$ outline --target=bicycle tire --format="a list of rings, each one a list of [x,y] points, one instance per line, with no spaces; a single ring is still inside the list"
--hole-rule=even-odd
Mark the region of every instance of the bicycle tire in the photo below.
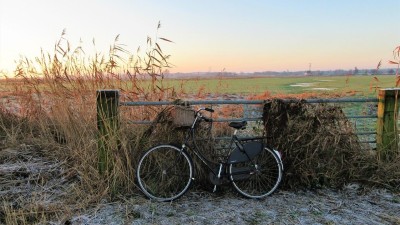
[[[146,151],[139,161],[136,172],[138,184],[141,191],[149,198],[158,201],[172,201],[182,196],[189,188],[192,181],[194,170],[191,157],[183,150],[172,145],[158,145]]]
[[[246,197],[251,198],[257,199],[265,197],[271,194],[276,190],[280,183],[282,178],[283,170],[283,165],[279,155],[275,151],[265,147],[263,151],[252,160],[244,162],[229,165],[230,179],[234,188],[242,195]]]

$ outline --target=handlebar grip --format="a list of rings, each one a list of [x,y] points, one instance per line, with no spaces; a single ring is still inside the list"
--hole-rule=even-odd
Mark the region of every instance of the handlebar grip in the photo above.
[[[213,113],[214,111],[214,109],[209,108],[205,108],[206,111]]]

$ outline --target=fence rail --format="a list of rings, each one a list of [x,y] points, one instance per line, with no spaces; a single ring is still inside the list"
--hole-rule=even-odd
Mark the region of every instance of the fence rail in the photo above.
[[[261,105],[267,101],[265,100],[191,100],[189,101],[185,101],[185,104],[192,105]],[[301,101],[303,102],[311,104],[329,103],[333,104],[356,103],[377,103],[379,102],[378,98],[334,98],[332,99],[305,99]],[[120,102],[120,106],[154,106],[173,105],[177,102],[163,101],[151,102],[147,101],[139,101],[135,102]],[[374,130],[362,131],[357,131],[354,133],[360,137],[360,143],[376,144],[376,139],[374,138],[377,133],[375,129]],[[232,118],[216,119],[213,121],[218,122],[247,121],[258,121],[262,120],[262,117],[246,117],[244,116],[240,118]],[[349,119],[353,119],[357,120],[362,119],[377,119],[376,111],[374,114],[366,115],[345,115]],[[139,121],[129,121],[129,123],[134,124],[151,124],[153,121],[145,121],[141,120]],[[288,99],[280,99],[286,103],[297,102],[300,100]]]
[[[378,98],[335,98],[331,99],[304,99],[303,101],[306,103],[342,103],[369,102],[373,102],[377,103],[379,101]],[[266,102],[266,100],[201,100],[203,101],[196,100],[191,101],[187,101],[188,104],[193,105],[198,105],[219,104],[219,105],[226,104],[262,104]],[[120,106],[145,106],[168,105],[173,105],[176,103],[172,101],[158,101],[154,102],[142,101],[138,101],[136,102],[120,102]],[[283,102],[288,103],[292,102],[296,102],[299,100],[289,99],[282,99]]]
[[[392,155],[390,154],[385,154],[388,152],[398,151],[398,138],[399,140],[397,125],[398,111],[399,109],[398,100],[400,88],[397,89],[384,89],[380,90],[378,98],[346,98],[324,99],[306,99],[301,101],[305,103],[316,104],[321,103],[344,104],[348,103],[352,104],[357,103],[376,103],[373,110],[368,114],[364,113],[364,115],[347,113],[345,112],[348,119],[357,121],[363,119],[376,120],[376,122],[372,122],[375,126],[372,127],[373,130],[364,130],[356,132],[357,135],[362,136],[375,135],[376,139],[374,140],[367,140],[363,139],[362,142],[367,143],[375,143],[379,153],[385,153],[384,155]],[[128,106],[154,106],[173,105],[177,103],[168,101],[147,102],[143,101],[131,102],[123,102],[119,101],[119,90],[100,90],[96,92],[98,96],[104,96],[104,98],[110,98],[97,103],[98,104],[118,104],[113,107]],[[226,104],[253,105],[261,105],[267,101],[262,100],[194,100],[185,102],[190,105],[222,105]],[[216,122],[240,121],[244,120],[251,121],[255,121],[263,119],[259,116],[253,117],[246,116],[245,112],[242,118],[231,118],[217,119]],[[144,121],[132,121],[129,123],[140,124],[148,124],[153,121]],[[98,116],[98,124],[108,123],[106,118],[102,118]],[[112,115],[100,111],[105,107],[97,107],[98,111],[98,115]],[[298,102],[298,100],[286,99],[282,99],[282,101],[287,103],[294,102]],[[104,138],[108,134],[100,133],[99,138]],[[110,94],[110,92],[115,92],[115,94]],[[103,95],[106,91],[107,95]],[[370,125],[368,129],[372,129]],[[357,122],[354,122],[356,127]],[[377,109],[375,108],[377,104]]]

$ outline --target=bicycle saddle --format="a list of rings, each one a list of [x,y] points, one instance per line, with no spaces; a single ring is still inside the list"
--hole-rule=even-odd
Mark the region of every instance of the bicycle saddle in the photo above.
[[[239,122],[231,122],[230,121],[229,126],[236,129],[245,129],[247,124],[247,121],[243,121]]]

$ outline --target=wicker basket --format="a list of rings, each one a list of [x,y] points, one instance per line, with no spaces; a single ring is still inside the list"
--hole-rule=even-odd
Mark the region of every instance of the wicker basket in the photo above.
[[[189,107],[179,106],[174,106],[174,108],[172,111],[172,116],[174,125],[178,127],[190,127],[193,123],[195,118],[195,114],[194,110]]]

